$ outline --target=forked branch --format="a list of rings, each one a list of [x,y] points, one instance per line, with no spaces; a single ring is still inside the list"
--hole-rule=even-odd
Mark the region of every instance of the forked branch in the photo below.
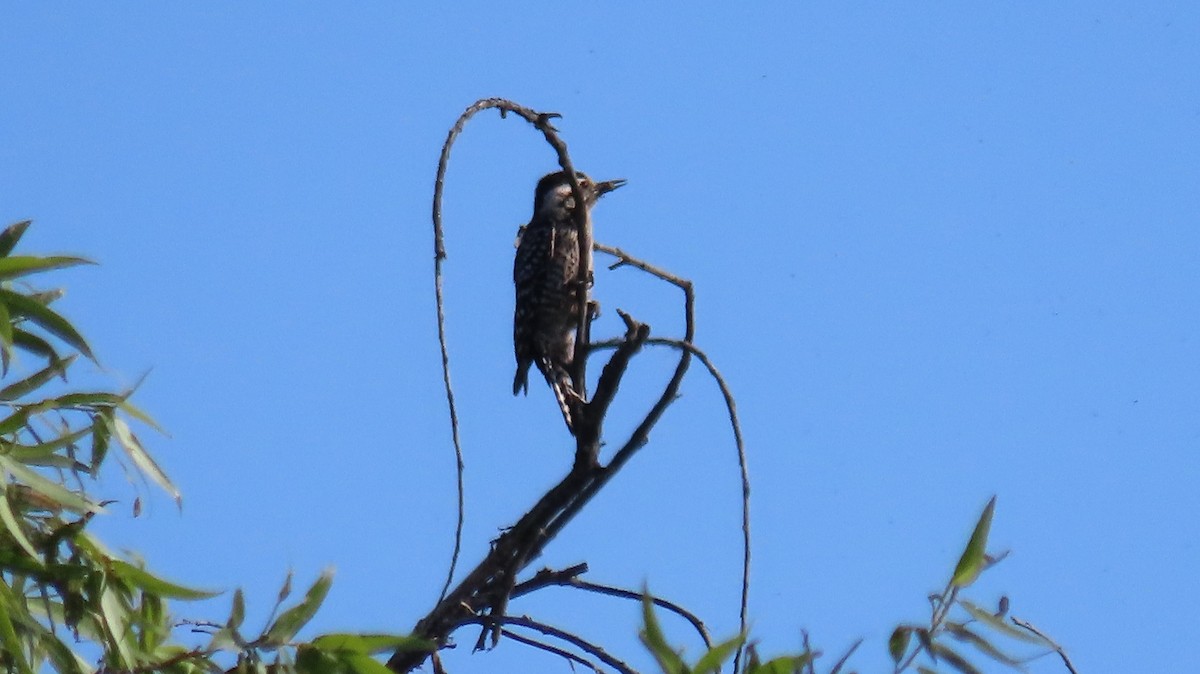
[[[668,406],[675,400],[695,349],[681,348],[677,367],[658,399],[628,439],[605,465],[598,460],[604,420],[631,359],[649,340],[649,327],[620,311],[626,330],[623,338],[605,343],[615,349],[602,371],[592,400],[575,404],[576,459],[571,470],[514,525],[493,542],[490,553],[451,590],[450,586],[461,545],[463,501],[462,473],[463,463],[454,396],[450,381],[442,280],[442,262],[446,256],[442,231],[441,202],[450,148],[468,120],[478,112],[493,108],[522,117],[541,131],[558,156],[559,164],[569,178],[576,205],[586,203],[565,145],[550,122],[558,114],[537,112],[502,98],[482,99],[465,110],[451,130],[442,149],[435,185],[433,216],[435,240],[435,283],[444,379],[451,420],[458,471],[459,514],[454,553],[446,584],[436,605],[414,628],[411,633],[442,647],[457,628],[470,624],[484,625],[496,640],[505,626],[533,628],[565,641],[621,672],[628,667],[574,635],[543,631],[540,625],[505,614],[509,597],[529,592],[537,585],[516,585],[518,575],[642,446]],[[679,343],[690,347],[694,337],[694,295],[691,282],[609,247],[595,247],[618,256],[621,264],[638,268],[680,288],[684,294],[685,337]],[[594,351],[589,341],[589,292],[579,293],[578,321],[572,377],[582,400],[586,400],[586,360]],[[586,207],[575,210],[579,234],[581,268],[576,281],[583,289],[590,287],[592,238]],[[428,652],[397,651],[386,664],[394,672],[409,672],[430,657]],[[571,586],[623,596],[620,589],[590,584],[573,579]],[[707,641],[702,624],[693,615],[675,607],[681,615],[689,618]],[[571,660],[590,666],[585,657]]]

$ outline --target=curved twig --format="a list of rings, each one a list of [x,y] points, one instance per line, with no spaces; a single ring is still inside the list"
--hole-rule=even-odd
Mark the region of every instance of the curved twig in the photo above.
[[[643,601],[648,595],[642,592],[633,591],[618,587],[581,580],[578,576],[588,571],[588,566],[585,562],[557,571],[545,568],[537,572],[534,577],[515,586],[511,596],[515,598],[546,587],[557,586],[575,588],[600,594],[639,601]],[[679,616],[691,624],[697,632],[706,648],[712,648],[711,638],[704,623],[693,613],[675,603],[650,594],[650,599],[655,605]]]
[[[1077,674],[1073,664],[1062,647],[1028,621],[1013,617],[1009,618],[1014,624],[1031,632],[1046,641],[1060,657],[1071,674]]]
[[[728,385],[707,354],[693,344],[694,333],[691,304],[693,300],[691,284],[631,256],[618,248],[596,243],[593,248],[619,258],[609,269],[629,265],[683,288],[688,303],[687,316],[687,337],[683,340],[667,338],[648,338],[645,343],[671,346],[698,358],[718,384],[725,402],[736,444],[742,491],[743,568],[739,615],[739,626],[742,634],[746,633],[748,618],[748,598],[750,579],[751,548],[750,507],[750,484],[744,440],[736,408],[736,402]],[[608,341],[590,344],[591,348],[614,348],[618,345],[609,339]],[[734,674],[740,671],[741,648],[734,659]]]
[[[461,114],[449,132],[441,150],[435,182],[432,211],[435,245],[435,292],[438,334],[442,362],[443,376],[450,417],[451,429],[456,462],[457,514],[453,553],[445,581],[438,602],[444,600],[452,582],[460,554],[465,513],[464,471],[465,465],[461,444],[457,411],[450,375],[448,347],[446,341],[443,278],[443,263],[447,255],[445,248],[442,221],[442,201],[446,171],[452,145],[463,130],[468,120],[481,111],[494,108],[500,109],[502,117],[511,112],[521,117],[542,131],[547,141],[555,150],[561,167],[568,174],[577,205],[586,203],[565,145],[549,121],[559,116],[555,113],[540,113],[503,98],[489,98],[476,101]],[[590,260],[590,255],[584,256],[582,252],[591,250],[591,236],[587,208],[577,208],[575,214],[581,230],[580,242],[581,260]],[[580,341],[586,345],[588,338],[587,292],[580,294],[580,326],[577,332],[577,355]],[[575,381],[582,395],[585,365],[579,364]],[[585,281],[591,273],[590,265],[581,265],[580,279]]]
[[[862,643],[863,639],[860,638],[854,642],[844,655],[841,657],[830,671],[830,674],[838,674],[852,655]]]
[[[459,621],[458,626],[462,626],[474,624],[489,627],[496,624],[516,626],[534,630],[548,636],[567,642],[612,667],[623,674],[638,674],[633,668],[610,654],[601,647],[586,640],[574,634],[548,624],[539,622],[523,616],[472,616]]]
[[[506,618],[504,608],[518,573],[534,558],[646,442],[650,431],[676,396],[693,354],[683,349],[676,370],[661,396],[629,439],[604,467],[597,462],[604,414],[629,362],[648,338],[648,327],[625,315],[626,338],[609,360],[598,381],[596,394],[592,401],[574,404],[572,417],[580,417],[576,425],[576,461],[570,472],[509,529],[496,539],[486,557],[453,588],[449,590],[461,548],[463,512],[462,457],[453,392],[450,383],[442,288],[442,261],[446,255],[442,237],[441,198],[450,147],[468,119],[482,110],[494,108],[520,116],[540,130],[559,156],[559,164],[568,175],[577,204],[586,204],[564,144],[550,124],[556,113],[539,113],[502,98],[480,99],[463,113],[451,130],[444,145],[435,188],[434,210],[435,246],[435,279],[443,369],[459,471],[459,522],[451,565],[439,602],[414,626],[413,633],[444,647],[450,634],[463,624],[501,625]],[[572,376],[583,398],[587,356],[589,319],[586,293],[581,293],[580,318],[576,334],[576,355]],[[694,294],[690,282],[627,256],[627,262],[680,287],[685,295],[686,342],[691,343],[694,336]],[[574,210],[580,226],[580,259],[587,261],[578,280],[586,289],[592,248],[586,207]],[[429,657],[429,653],[397,650],[386,664],[394,672],[409,672]]]
[[[509,630],[501,630],[503,635],[515,641],[519,642],[564,658],[571,662],[578,663],[586,667],[599,674],[601,671],[596,664],[591,661],[576,654],[548,643],[531,638]]]
[[[741,630],[745,633],[748,608],[749,575],[751,552],[751,538],[749,508],[750,486],[746,451],[735,401],[730,388],[722,375],[705,352],[694,345],[679,339],[650,337],[645,341],[648,345],[667,346],[688,351],[699,359],[716,382],[721,392],[725,402],[736,444],[743,496],[742,510],[743,552],[742,587],[740,612]],[[620,344],[616,339],[591,343],[592,350],[614,348]]]

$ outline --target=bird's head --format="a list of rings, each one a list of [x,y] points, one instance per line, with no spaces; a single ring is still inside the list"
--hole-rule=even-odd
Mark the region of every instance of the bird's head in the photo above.
[[[558,171],[544,176],[539,182],[535,191],[534,210],[535,217],[538,213],[546,214],[561,213],[573,209],[575,201],[570,182],[565,171]],[[576,171],[576,178],[584,195],[586,207],[590,209],[600,197],[624,185],[626,181],[621,179],[597,182],[582,172]]]

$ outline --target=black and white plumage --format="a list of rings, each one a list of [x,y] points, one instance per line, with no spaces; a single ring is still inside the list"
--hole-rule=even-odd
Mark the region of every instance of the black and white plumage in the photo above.
[[[532,220],[520,229],[513,275],[515,287],[514,344],[517,367],[513,385],[513,394],[528,390],[528,370],[534,364],[550,384],[569,429],[573,432],[568,397],[577,396],[570,375],[578,317],[579,293],[583,291],[577,279],[580,270],[579,230],[574,218],[575,200],[567,173],[561,171],[544,176],[536,187]],[[600,197],[624,184],[624,179],[596,183],[580,171],[575,173],[589,211]]]

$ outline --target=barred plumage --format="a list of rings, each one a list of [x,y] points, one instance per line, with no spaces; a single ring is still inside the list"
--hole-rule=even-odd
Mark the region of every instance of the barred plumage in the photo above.
[[[544,176],[539,182],[535,191],[533,217],[519,232],[513,275],[516,294],[514,318],[514,344],[517,368],[513,386],[514,395],[528,388],[528,372],[531,365],[536,365],[551,387],[569,429],[573,434],[568,398],[577,395],[570,375],[578,317],[579,285],[576,278],[580,268],[578,229],[573,218],[575,201],[567,174],[561,171]],[[581,172],[576,172],[577,179],[584,193],[586,207],[590,210],[600,196],[621,186],[626,181],[618,180],[596,183]]]

